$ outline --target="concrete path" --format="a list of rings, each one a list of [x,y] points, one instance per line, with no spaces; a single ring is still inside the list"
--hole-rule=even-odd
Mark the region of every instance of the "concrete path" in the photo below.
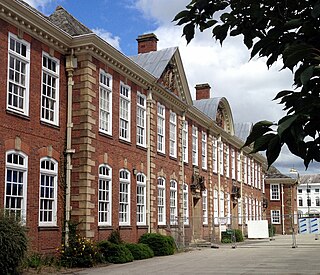
[[[206,248],[164,257],[157,257],[150,259],[119,265],[112,265],[100,268],[92,268],[73,273],[74,274],[90,275],[107,274],[128,274],[132,275],[157,274],[320,274],[320,240],[315,240],[315,235],[297,235],[296,241],[298,246],[292,249],[292,236],[276,236],[274,240],[249,240],[240,244],[234,249],[229,245],[223,245],[218,249]]]

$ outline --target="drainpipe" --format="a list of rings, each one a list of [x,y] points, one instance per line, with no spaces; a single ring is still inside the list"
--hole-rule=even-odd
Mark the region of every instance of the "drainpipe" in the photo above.
[[[218,222],[219,228],[218,232],[219,236],[218,235],[218,240],[221,241],[221,231],[220,214],[220,199],[221,185],[221,181],[220,164],[220,147],[222,142],[221,139],[221,135],[220,137],[219,135],[217,144],[218,146],[218,157],[217,155],[218,163],[217,167],[218,181],[218,215]]]
[[[243,165],[243,152],[241,149],[240,154],[240,190],[241,206],[241,213],[238,213],[238,215],[241,214],[241,231],[243,235],[244,229],[244,222],[245,222],[243,218],[243,204],[244,206],[243,199],[243,171],[242,173]]]
[[[185,245],[185,234],[184,217],[184,194],[183,190],[184,186],[184,180],[185,176],[184,172],[184,168],[183,149],[183,131],[185,120],[185,112],[183,112],[182,117],[181,137],[181,168],[182,186],[181,190],[182,198],[182,209],[181,213],[182,221],[182,246],[184,249]],[[189,138],[187,137],[186,137],[187,139]]]
[[[152,96],[152,92],[149,87],[148,89],[147,100],[147,150],[147,199],[147,219],[148,233],[151,233],[151,185],[150,187],[151,181],[151,132],[151,112]]]
[[[285,232],[284,223],[285,219],[284,214],[284,191],[283,184],[281,184],[281,207],[282,211],[281,209],[282,215],[282,233],[284,236]]]
[[[71,55],[67,56],[66,63],[66,69],[68,77],[67,90],[67,133],[66,156],[67,160],[66,167],[66,190],[65,213],[65,245],[68,246],[69,242],[69,224],[70,220],[71,202],[71,174],[72,168],[71,159],[72,155],[75,151],[71,146],[71,135],[73,126],[72,119],[72,91],[74,83],[73,78],[73,74],[74,70],[77,66],[77,59],[73,57],[73,49]]]

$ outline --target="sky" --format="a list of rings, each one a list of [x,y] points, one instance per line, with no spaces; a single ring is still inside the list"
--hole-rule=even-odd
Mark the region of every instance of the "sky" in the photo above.
[[[188,45],[182,34],[182,28],[171,21],[179,11],[183,10],[190,0],[65,0],[23,0],[47,15],[51,14],[58,5],[62,6],[77,19],[127,56],[137,55],[137,43],[136,39],[139,35],[152,32],[158,36],[158,49],[178,46],[181,55],[191,94],[195,99],[195,84],[208,83],[211,87],[211,97],[226,97],[232,109],[234,122],[250,122],[254,123],[261,120],[267,120],[276,122],[286,113],[282,111],[283,106],[272,100],[279,91],[292,88],[293,79],[290,71],[280,70],[282,64],[279,62],[268,69],[263,58],[250,60],[249,52],[243,44],[241,37],[227,39],[222,46],[212,38],[210,30],[203,33],[198,32],[194,40]],[[306,174],[319,173],[320,163],[312,163],[306,171],[302,160],[292,156],[288,150],[284,149],[274,165],[284,174],[288,174],[291,167],[297,169],[300,174]]]

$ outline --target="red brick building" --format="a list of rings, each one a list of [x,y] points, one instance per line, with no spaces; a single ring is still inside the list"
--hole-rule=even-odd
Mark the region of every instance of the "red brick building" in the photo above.
[[[173,235],[181,246],[201,239],[219,240],[222,219],[230,226],[246,231],[246,220],[251,219],[262,219],[264,188],[263,174],[265,159],[259,154],[249,155],[249,149],[240,149],[244,142],[236,136],[231,109],[226,98],[211,98],[209,84],[196,85],[196,100],[192,100],[178,47],[157,50],[157,37],[153,34],[138,36],[139,55],[129,58],[115,49],[78,21],[60,6],[48,18],[20,0],[0,0],[0,59],[3,64],[0,68],[1,121],[0,154],[0,179],[0,201],[4,201],[4,208],[19,214],[29,230],[30,244],[34,250],[53,251],[68,234],[68,220],[79,223],[78,229],[81,234],[95,240],[105,240],[114,229],[119,229],[124,241],[136,242],[141,234],[148,232],[156,232]]]
[[[270,167],[270,171],[266,175],[265,181],[266,191],[267,215],[268,223],[273,225],[275,228],[275,234],[291,234],[293,231],[298,234],[298,223],[297,194],[297,186],[299,182],[299,176],[297,172],[295,172],[290,175],[286,175],[282,174],[276,169]]]

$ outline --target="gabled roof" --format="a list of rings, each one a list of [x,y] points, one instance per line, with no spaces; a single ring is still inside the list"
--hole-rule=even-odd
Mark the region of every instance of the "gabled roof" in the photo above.
[[[129,57],[131,59],[147,71],[158,79],[159,79],[172,58],[173,58],[174,53],[177,51],[177,47],[170,47],[172,48],[167,48],[162,50],[154,51],[133,56]]]
[[[173,47],[167,48],[161,50],[153,51],[145,53],[137,54],[139,55],[128,57],[133,61],[141,67],[152,75],[159,81],[167,67],[170,62],[172,62],[177,65],[177,70],[178,74],[177,74],[179,86],[179,91],[181,99],[186,101],[189,105],[192,105],[192,100],[184,69],[178,47]]]
[[[56,9],[48,18],[55,25],[69,34],[73,36],[81,35],[90,33],[94,33],[91,30],[81,23],[76,19],[62,7],[58,6]]]

